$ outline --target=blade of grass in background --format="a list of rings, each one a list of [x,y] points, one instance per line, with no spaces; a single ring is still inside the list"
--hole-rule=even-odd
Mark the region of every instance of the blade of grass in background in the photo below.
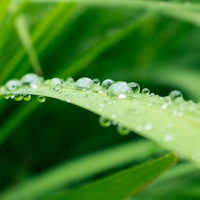
[[[41,77],[43,74],[42,69],[40,65],[40,63],[37,56],[32,42],[30,37],[30,33],[28,31],[27,24],[26,26],[25,16],[21,15],[16,18],[15,23],[16,29],[18,32],[19,37],[23,44],[23,45],[25,48],[29,57],[30,62],[36,74],[40,75]]]
[[[80,188],[69,191],[64,194],[54,198],[50,198],[53,200],[86,200],[84,199],[91,200],[121,200],[129,196],[133,196],[149,184],[156,178],[164,172],[170,167],[176,163],[177,159],[176,154],[170,154],[164,157],[132,168],[125,170],[119,172],[110,176],[91,183]]]

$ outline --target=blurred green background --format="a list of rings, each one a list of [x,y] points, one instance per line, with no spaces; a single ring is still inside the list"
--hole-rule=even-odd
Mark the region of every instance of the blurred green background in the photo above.
[[[56,3],[52,2],[34,3],[27,1],[15,1],[1,0],[0,5],[0,79],[1,85],[10,79],[22,77],[25,73],[34,72],[47,78],[59,77],[65,79],[70,76],[76,79],[83,77],[98,78],[102,81],[108,77],[116,81],[138,82],[142,88],[147,87],[153,92],[162,96],[167,96],[172,89],[182,90],[185,99],[191,99],[198,103],[200,95],[199,89],[200,81],[200,6],[199,1],[153,1],[157,6],[153,8],[148,6],[151,1],[135,1],[139,2],[145,2],[146,6],[133,7],[114,3],[107,5],[101,4],[97,5],[78,3]],[[165,152],[162,148],[133,133],[125,137],[118,135],[115,126],[105,129],[98,124],[98,116],[83,109],[54,99],[47,99],[44,104],[39,104],[34,96],[30,102],[7,101],[0,97],[0,135],[6,135],[0,149],[0,190],[2,194],[21,183],[49,170],[72,160],[81,158],[86,155],[103,150],[107,151],[111,147],[132,143],[137,145],[138,141],[150,146],[146,149],[139,145],[136,156],[126,161],[99,171],[94,175],[86,174],[85,178],[81,178],[62,186],[58,191],[80,185],[91,180],[95,180],[115,171],[158,157]],[[189,163],[182,161],[176,167],[184,166],[175,175],[168,178],[161,184],[154,184],[132,199],[200,199],[200,194],[198,190],[200,173]],[[175,9],[167,8],[174,3],[178,3],[179,7]],[[188,5],[196,5],[196,9],[184,9]],[[98,163],[93,162],[93,167],[98,169]],[[111,162],[109,159],[103,162]],[[163,195],[167,193],[167,198]]]

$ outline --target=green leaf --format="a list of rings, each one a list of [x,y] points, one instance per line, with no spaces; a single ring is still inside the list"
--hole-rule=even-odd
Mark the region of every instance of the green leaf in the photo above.
[[[69,191],[64,194],[54,198],[50,198],[53,200],[86,200],[84,199],[91,200],[121,200],[129,196],[132,196],[137,193],[149,184],[156,178],[160,175],[170,167],[176,163],[177,159],[176,154],[170,154],[161,158],[141,165],[125,170],[121,171],[110,176],[94,182],[80,188]]]
[[[102,115],[107,118],[115,121],[119,124],[151,140],[156,142],[163,147],[171,151],[179,152],[184,157],[195,162],[200,168],[200,162],[199,155],[200,150],[199,146],[200,140],[200,124],[199,119],[200,113],[198,109],[200,105],[184,101],[171,101],[170,97],[163,98],[146,95],[140,93],[134,94],[129,98],[121,99],[116,97],[108,96],[106,92],[96,93],[95,90],[91,91],[81,91],[76,89],[74,85],[69,87],[69,86],[64,87],[61,91],[50,90],[48,86],[41,85],[37,90],[30,88],[23,88],[15,90],[12,94],[21,94],[25,93],[35,95],[41,95],[62,100],[63,101],[69,102],[93,112],[99,115]],[[0,136],[0,142],[2,142],[7,135],[2,133]],[[0,92],[2,95],[8,92],[3,86]]]

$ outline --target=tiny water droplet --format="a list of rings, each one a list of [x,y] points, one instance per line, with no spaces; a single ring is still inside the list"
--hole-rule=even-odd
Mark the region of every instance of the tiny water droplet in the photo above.
[[[106,90],[114,83],[114,81],[110,79],[107,79],[103,81],[101,86],[102,86],[103,89]]]
[[[99,124],[103,127],[107,127],[111,126],[111,124],[112,122],[108,119],[102,116],[99,118]]]
[[[177,90],[173,90],[175,91],[171,91],[169,95],[172,101],[178,100],[182,100],[183,97],[181,92]]]
[[[93,85],[93,81],[89,78],[81,78],[77,80],[76,83],[76,89],[79,90],[85,91],[86,90],[90,90],[91,89]]]
[[[95,86],[99,86],[100,84],[100,80],[96,78],[94,79],[93,80],[93,85]]]
[[[156,94],[152,93],[148,96],[153,97],[155,97],[155,95]]]
[[[140,87],[138,83],[134,82],[131,82],[127,84],[132,88],[133,93],[139,93],[140,91]]]
[[[27,94],[23,94],[22,96],[24,101],[29,101],[31,99],[31,95]]]
[[[165,103],[160,107],[163,109],[165,109],[168,105],[169,104]]]
[[[125,99],[126,97],[126,95],[122,94],[121,94],[117,97],[120,99]]]
[[[16,94],[15,93],[14,98],[16,101],[21,101],[22,99],[22,95],[20,94]]]
[[[174,136],[171,134],[167,134],[164,136],[164,140],[167,142],[169,142],[173,140]]]
[[[10,96],[8,94],[4,94],[4,97],[5,99],[9,99]]]
[[[67,85],[74,83],[74,79],[72,77],[68,77],[65,82],[66,86]]]
[[[125,126],[118,125],[117,128],[117,132],[121,135],[126,135],[130,133],[130,130],[124,127]]]
[[[42,103],[46,101],[44,100],[46,100],[44,96],[38,96],[38,101]]]
[[[150,91],[148,88],[143,88],[141,92],[141,93],[145,95],[149,95]]]
[[[153,124],[152,123],[148,123],[144,126],[144,130],[151,130],[153,128]]]

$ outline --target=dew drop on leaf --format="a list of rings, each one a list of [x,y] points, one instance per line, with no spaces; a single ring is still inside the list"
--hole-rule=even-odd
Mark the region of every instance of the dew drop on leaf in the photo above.
[[[100,84],[100,80],[96,78],[94,79],[93,80],[93,85],[95,86],[99,86]]]
[[[22,99],[22,95],[20,94],[16,94],[15,93],[14,98],[16,101],[21,101]]]
[[[8,94],[4,94],[4,97],[5,99],[9,99],[10,96]]]
[[[143,88],[141,92],[141,93],[145,95],[149,95],[150,91],[148,88]]]
[[[178,99],[182,100],[183,97],[181,92],[177,90],[173,90],[175,91],[171,91],[169,95],[172,101],[178,100]]]
[[[77,80],[76,83],[76,89],[79,90],[85,91],[86,90],[90,90],[91,89],[93,85],[93,81],[89,78],[81,78]]]
[[[13,80],[11,80],[6,83],[6,85],[5,85],[7,90],[12,91],[17,89],[21,86],[21,82],[19,80],[15,79]]]
[[[175,137],[171,134],[166,134],[164,137],[164,141],[167,142],[169,142],[173,140],[174,138]]]
[[[130,133],[130,130],[128,129],[123,126],[119,125],[117,125],[117,132],[121,135],[126,135]]]
[[[99,124],[103,127],[107,127],[111,126],[112,122],[108,119],[102,116],[99,118]]]
[[[38,101],[42,103],[46,101],[44,100],[46,100],[44,96],[38,96]]]
[[[131,82],[127,84],[132,88],[133,93],[139,93],[140,91],[140,87],[138,83],[134,82]]]
[[[117,97],[122,94],[129,94],[133,93],[133,92],[130,86],[125,82],[116,82],[112,84],[108,89],[107,95],[108,94],[110,96],[115,96]]]
[[[42,80],[41,78],[43,77],[40,77],[37,75],[33,73],[29,73],[29,74],[24,75],[21,79],[22,86],[29,86],[35,89],[36,88],[40,86]]]
[[[55,90],[55,91],[59,91],[63,83],[62,82],[59,78],[54,78],[50,80],[49,84],[49,88]]]
[[[31,95],[27,94],[23,94],[22,96],[24,101],[29,101],[31,99]]]
[[[103,81],[101,86],[102,86],[103,89],[106,90],[114,83],[114,81],[110,79],[107,79]]]

